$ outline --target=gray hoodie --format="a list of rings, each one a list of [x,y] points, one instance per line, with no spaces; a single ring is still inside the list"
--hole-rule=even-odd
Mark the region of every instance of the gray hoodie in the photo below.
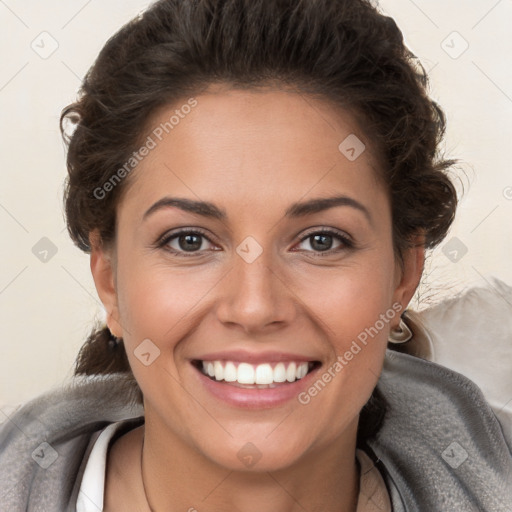
[[[512,512],[512,432],[505,431],[477,386],[464,376],[438,364],[410,355],[387,350],[382,374],[377,385],[388,403],[388,409],[383,423],[376,436],[368,442],[368,453],[381,473],[389,491],[394,512]],[[111,423],[132,418],[134,427],[143,423],[143,406],[136,403],[137,389],[132,380],[123,373],[108,376],[76,377],[68,384],[50,390],[25,404],[0,426],[0,512],[74,512],[83,473],[90,451],[99,431]]]

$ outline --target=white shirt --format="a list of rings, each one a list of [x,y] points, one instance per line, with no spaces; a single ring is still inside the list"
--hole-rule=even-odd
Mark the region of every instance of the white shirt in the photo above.
[[[103,512],[107,452],[109,443],[119,427],[123,425],[126,421],[120,421],[111,424],[102,431],[95,442],[86,465],[81,484],[77,501],[76,512]],[[392,512],[390,498],[382,476],[369,457],[364,451],[357,449],[356,456],[361,468],[360,483],[360,490],[358,500],[357,512]]]
[[[109,424],[102,432],[96,440],[90,453],[82,479],[77,501],[76,512],[103,512],[103,507],[106,469],[107,451],[109,443],[118,428],[124,424],[125,420]]]

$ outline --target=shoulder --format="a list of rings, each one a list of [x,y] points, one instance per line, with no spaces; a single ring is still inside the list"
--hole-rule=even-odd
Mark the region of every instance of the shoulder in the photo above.
[[[107,376],[76,377],[64,385],[52,389],[23,404],[0,425],[0,502],[12,512],[25,511],[37,495],[38,506],[45,510],[67,510],[67,506],[74,493],[78,492],[76,482],[85,465],[85,461],[94,435],[111,423],[143,415],[143,406],[136,402],[137,390],[126,374],[115,374]]]
[[[501,425],[478,386],[465,376],[439,364],[408,354],[387,350],[383,371],[378,385],[387,402],[388,406],[383,424],[375,439],[368,444],[382,462],[390,485],[397,489],[406,506],[405,510],[428,509],[460,509],[464,505],[471,511],[476,503],[481,511],[503,512],[512,510],[512,448],[508,443]]]
[[[483,286],[471,286],[421,311],[407,310],[405,314],[406,321],[413,332],[413,338],[410,342],[396,346],[395,350],[413,355],[439,364],[467,377],[476,384],[502,425],[508,444],[512,445],[512,352],[512,287],[491,275]]]
[[[473,286],[420,312],[417,317],[430,335],[434,349],[432,360],[463,374],[476,383],[510,435],[508,443],[512,444],[512,305],[512,287],[500,280],[491,276],[486,281],[485,286]]]

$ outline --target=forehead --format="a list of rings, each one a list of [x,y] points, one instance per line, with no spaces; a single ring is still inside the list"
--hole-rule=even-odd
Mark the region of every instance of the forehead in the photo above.
[[[373,148],[353,116],[327,102],[293,92],[278,90],[238,90],[215,86],[199,95],[162,108],[151,117],[144,134],[152,139],[152,148],[128,178],[129,187],[120,207],[138,210],[158,200],[165,194],[235,204],[260,211],[274,205],[297,202],[301,197],[333,195],[337,192],[356,196],[371,203],[385,192],[378,178],[377,160]]]

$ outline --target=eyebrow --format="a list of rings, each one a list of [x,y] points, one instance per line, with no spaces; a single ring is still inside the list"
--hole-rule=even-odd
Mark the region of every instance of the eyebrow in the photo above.
[[[370,224],[373,224],[373,219],[368,209],[362,204],[356,200],[347,196],[342,195],[326,198],[318,198],[302,202],[298,202],[293,204],[285,211],[285,218],[295,218],[302,217],[330,209],[334,207],[345,206],[351,207],[360,211],[365,215]],[[159,210],[170,207],[176,207],[182,210],[205,217],[219,220],[226,221],[228,216],[225,210],[210,202],[204,201],[199,201],[183,198],[177,198],[166,196],[156,202],[143,214],[142,221],[146,220],[149,216]]]

